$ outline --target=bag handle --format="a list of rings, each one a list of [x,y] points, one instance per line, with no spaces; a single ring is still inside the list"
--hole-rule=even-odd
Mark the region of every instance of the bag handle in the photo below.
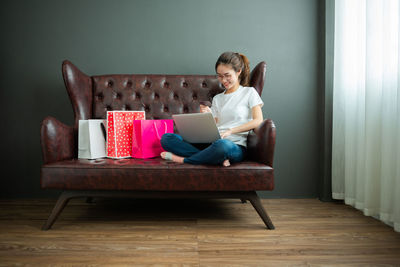
[[[158,140],[161,140],[161,138],[159,134],[158,130],[156,126],[156,121],[154,121],[153,124],[153,126],[155,130]],[[164,134],[167,133],[168,129],[167,128],[167,124],[164,120],[163,122],[164,124]]]
[[[104,122],[101,122],[100,124],[104,139],[105,139],[106,142],[107,140],[107,135],[106,130],[104,124]]]

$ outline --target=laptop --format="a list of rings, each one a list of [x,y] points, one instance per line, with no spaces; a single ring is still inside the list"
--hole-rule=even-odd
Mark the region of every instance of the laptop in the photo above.
[[[172,115],[175,124],[180,136],[186,141],[190,143],[211,143],[221,138],[214,118],[211,113],[190,113],[188,114],[178,114]]]

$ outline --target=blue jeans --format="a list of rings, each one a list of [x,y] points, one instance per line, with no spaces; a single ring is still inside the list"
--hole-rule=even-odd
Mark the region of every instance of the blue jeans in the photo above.
[[[244,146],[238,145],[229,140],[224,139],[220,139],[207,146],[205,149],[201,149],[183,140],[183,138],[179,135],[171,133],[167,133],[162,136],[161,140],[161,144],[163,149],[174,154],[185,158],[184,161],[185,163],[194,164],[207,164],[218,165],[222,164],[224,160],[229,159],[230,163],[236,163],[241,161],[245,158],[246,149]]]

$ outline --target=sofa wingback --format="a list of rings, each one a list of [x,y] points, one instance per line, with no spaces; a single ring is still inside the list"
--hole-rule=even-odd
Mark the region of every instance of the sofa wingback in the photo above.
[[[206,101],[211,102],[215,95],[224,90],[215,75],[163,75],[123,74],[88,76],[66,59],[62,64],[62,71],[65,85],[73,108],[75,118],[73,127],[64,125],[51,116],[42,121],[42,147],[44,162],[48,163],[53,161],[77,157],[77,134],[79,119],[105,119],[108,110],[142,110],[146,112],[146,119],[170,119],[173,114],[199,112],[199,103]],[[254,87],[261,96],[264,84],[266,69],[266,62],[261,62],[251,71],[250,86]],[[58,135],[64,135],[63,139],[68,140],[68,144],[75,149],[64,149]],[[256,145],[259,141],[251,141],[250,145]],[[52,156],[52,150],[56,155]]]

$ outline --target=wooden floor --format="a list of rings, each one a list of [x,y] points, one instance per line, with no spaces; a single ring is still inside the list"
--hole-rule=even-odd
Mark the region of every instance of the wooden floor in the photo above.
[[[281,199],[263,200],[263,204],[275,225],[276,230],[267,230],[250,203],[243,204],[238,200],[166,200],[100,199],[88,205],[82,198],[70,202],[54,225],[52,230],[44,231],[39,230],[54,206],[55,200],[0,200],[0,266],[86,265],[121,266],[146,266],[150,265],[167,266],[400,266],[400,234],[395,232],[392,228],[370,217],[365,217],[358,211],[348,206],[338,203],[324,203],[314,199]]]

